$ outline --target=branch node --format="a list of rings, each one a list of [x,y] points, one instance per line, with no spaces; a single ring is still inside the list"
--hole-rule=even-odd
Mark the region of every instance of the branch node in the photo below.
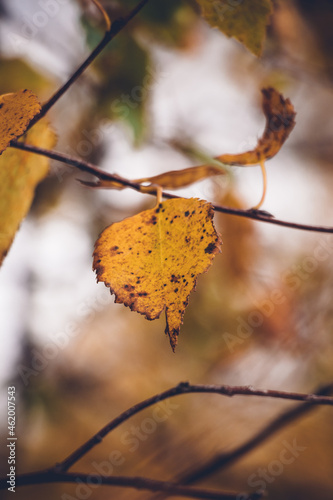
[[[107,32],[110,38],[111,37],[115,36],[117,34],[125,27],[126,23],[126,19],[121,17],[112,22],[110,29]]]
[[[176,389],[181,389],[179,390],[185,391],[189,389],[190,387],[190,383],[187,381],[183,381],[178,384]]]

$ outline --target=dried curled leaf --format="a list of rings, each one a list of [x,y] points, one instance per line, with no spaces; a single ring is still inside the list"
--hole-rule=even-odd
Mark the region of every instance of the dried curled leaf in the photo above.
[[[231,165],[255,165],[276,155],[288,137],[295,125],[295,110],[289,99],[285,99],[282,95],[273,88],[262,89],[263,99],[263,109],[266,119],[266,123],[264,132],[255,149],[244,153],[234,155],[228,154],[219,156],[215,158],[224,163]]]
[[[214,159],[226,165],[239,165],[244,166],[261,164],[263,169],[264,161],[271,158],[276,155],[288,137],[295,125],[295,111],[293,106],[289,99],[285,99],[280,93],[272,87],[262,89],[263,99],[263,109],[266,119],[266,123],[263,135],[259,140],[255,149],[239,154],[226,154],[215,157]],[[222,167],[207,164],[176,171],[170,171],[151,177],[135,179],[132,182],[139,184],[148,182],[152,185],[156,185],[160,186],[164,189],[176,189],[187,186],[204,178],[216,175],[226,174]],[[100,179],[95,183],[93,182],[81,181],[86,186],[121,190],[126,187],[126,182],[118,182],[114,174],[115,180],[108,180]],[[148,190],[150,186],[146,186],[142,185],[142,192]]]
[[[133,182],[141,183],[148,182],[151,184],[160,186],[165,189],[178,189],[192,184],[206,178],[217,175],[221,175],[225,173],[221,167],[209,165],[202,165],[179,170],[166,172],[152,177],[138,179]]]
[[[47,175],[48,171],[49,161],[46,157],[34,155],[28,152],[21,150],[10,148],[0,156],[0,266],[7,253],[22,220],[26,215],[29,210],[33,199],[35,188],[40,181]],[[45,122],[38,122],[27,134],[26,143],[48,149],[52,148],[56,142],[54,133]]]
[[[98,281],[103,281],[115,296],[115,302],[121,303],[142,314],[149,320],[157,319],[165,308],[166,314],[166,333],[169,337],[172,350],[176,347],[180,328],[191,291],[195,288],[197,276],[209,268],[216,253],[220,252],[220,240],[213,224],[213,206],[203,200],[178,198],[169,200],[160,204],[158,208],[145,211],[110,226],[103,231],[95,245],[93,268],[96,272]]]
[[[79,182],[86,187],[95,188],[111,189],[122,190],[126,188],[126,184],[122,183],[123,182],[118,182],[115,180],[98,179],[97,181],[93,181],[93,182],[80,179],[78,179]],[[119,177],[115,174],[112,174],[113,177]]]
[[[231,1],[219,0],[196,0],[201,8],[202,15],[212,27],[216,27],[225,34],[230,37],[234,37],[257,56],[261,56],[263,44],[266,36],[266,27],[269,21],[269,17],[272,12],[272,4],[271,0],[236,0]]]
[[[3,95],[0,96],[0,154],[7,148],[11,141],[21,136],[26,130],[31,120],[39,113],[41,106],[36,96],[28,89],[17,92]]]
[[[164,189],[178,189],[192,184],[208,177],[226,174],[222,167],[210,165],[201,165],[199,166],[191,167],[184,169],[173,171],[169,171],[155,176],[131,180],[134,183],[140,184],[147,183],[153,185],[162,187]],[[126,188],[126,185],[116,181],[117,180],[108,180],[100,179],[96,182],[92,182],[81,180],[80,181],[83,185],[95,188],[102,188],[122,190]],[[142,186],[143,190],[149,186]]]

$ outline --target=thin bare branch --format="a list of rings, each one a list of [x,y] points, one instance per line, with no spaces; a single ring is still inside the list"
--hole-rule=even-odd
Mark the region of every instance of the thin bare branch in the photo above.
[[[115,174],[111,174],[100,169],[95,165],[78,158],[62,153],[45,149],[19,142],[13,142],[10,147],[38,154],[74,167],[82,171],[93,175],[100,179],[116,181],[125,186],[140,191],[140,184],[137,184]]]
[[[257,434],[233,450],[227,453],[220,453],[207,462],[202,466],[185,472],[178,476],[177,483],[185,485],[192,484],[200,481],[232,465],[239,460],[255,449],[283,428],[315,409],[314,405],[310,403],[298,405],[285,411],[257,433]],[[316,392],[316,397],[326,397],[333,392],[333,384],[329,384],[318,389]],[[153,496],[151,500],[163,500],[169,496],[164,493],[160,493]]]
[[[62,472],[66,471],[82,458],[88,452],[102,441],[104,437],[121,424],[134,415],[155,404],[168,398],[187,393],[214,393],[225,396],[231,397],[235,395],[268,397],[274,398],[303,401],[310,405],[333,405],[333,398],[325,396],[284,392],[280,391],[258,390],[251,387],[237,387],[209,385],[192,385],[187,382],[182,382],[174,387],[161,393],[155,395],[133,406],[111,421],[86,442],[82,445],[56,466],[56,470]]]
[[[147,194],[156,195],[156,191],[152,190],[148,193],[140,184],[131,181],[115,174],[111,174],[104,171],[92,164],[83,160],[66,154],[48,150],[25,144],[21,142],[14,142],[10,144],[12,147],[48,157],[79,169],[80,170],[91,174],[102,180],[116,181],[124,186]],[[294,229],[316,232],[333,234],[333,227],[313,225],[301,224],[277,219],[267,212],[255,210],[244,210],[227,207],[219,205],[214,205],[214,210],[217,212],[248,218],[258,221]],[[163,197],[169,199],[179,197],[170,193],[163,192]]]
[[[16,486],[62,482],[75,482],[79,480],[86,483],[127,487],[147,490],[161,493],[162,497],[175,495],[193,498],[235,500],[240,497],[233,493],[228,493],[209,490],[189,488],[184,485],[198,481],[231,464],[255,448],[279,430],[301,416],[307,413],[317,405],[333,405],[333,398],[328,396],[333,392],[333,383],[318,390],[316,394],[304,394],[270,390],[262,390],[241,386],[191,385],[187,382],[182,382],[176,386],[141,402],[124,412],[113,420],[63,461],[50,469],[16,476]],[[305,403],[285,412],[248,441],[228,454],[218,454],[201,468],[184,475],[178,479],[178,483],[158,481],[140,477],[117,476],[107,477],[92,474],[68,473],[68,469],[81,458],[91,449],[102,441],[105,436],[115,428],[135,414],[167,398],[186,393],[214,393],[230,397],[235,395],[269,397],[282,399],[303,401]],[[261,492],[247,495],[248,500],[253,500],[262,497]],[[7,478],[0,478],[0,489],[8,488]]]
[[[150,0],[141,0],[129,13],[126,17],[116,19],[111,25],[109,30],[106,31],[102,40],[71,76],[54,94],[43,106],[39,114],[35,116],[33,120],[30,123],[28,129],[29,129],[37,122],[47,114],[50,109],[66,92],[103,50],[115,37],[140,11],[147,3]],[[104,18],[107,22],[108,16]]]
[[[142,477],[118,476],[104,476],[96,474],[72,473],[63,473],[52,470],[45,470],[16,476],[16,487],[31,485],[53,483],[83,483],[94,486],[99,485],[115,486],[119,487],[134,488],[140,490],[146,490],[154,492],[163,492],[168,494],[168,496],[178,496],[190,498],[226,500],[236,500],[240,498],[238,493],[225,492],[214,490],[194,488],[178,485],[176,483],[168,482]],[[253,500],[261,498],[263,494],[257,493],[255,494],[250,494],[244,498],[242,493],[242,499],[247,500]],[[7,478],[0,478],[0,489],[5,489],[8,487]]]

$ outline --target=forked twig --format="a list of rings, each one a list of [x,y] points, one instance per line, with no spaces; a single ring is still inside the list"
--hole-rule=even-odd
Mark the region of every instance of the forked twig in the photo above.
[[[314,405],[333,405],[333,398],[325,395],[292,393],[288,392],[269,390],[260,390],[249,387],[238,387],[210,385],[192,385],[187,382],[183,382],[174,387],[161,393],[155,395],[133,406],[111,421],[87,441],[56,466],[56,470],[63,472],[68,470],[96,445],[100,444],[104,437],[121,424],[134,415],[151,406],[164,400],[181,394],[198,393],[213,393],[230,397],[237,395],[250,396],[255,396],[302,401],[310,407]],[[333,386],[329,386],[331,390]]]
[[[127,487],[158,492],[164,496],[176,495],[186,497],[195,498],[229,500],[237,500],[240,494],[193,488],[189,488],[185,485],[198,481],[231,464],[259,445],[273,434],[297,418],[311,410],[316,405],[333,405],[333,398],[327,395],[333,393],[333,383],[322,388],[315,394],[303,394],[272,390],[261,390],[242,386],[192,385],[187,382],[183,382],[172,388],[139,403],[124,412],[113,420],[65,459],[50,469],[16,476],[16,486],[62,482],[69,482],[74,483],[80,481],[89,484],[109,485]],[[134,415],[151,406],[168,398],[187,393],[214,393],[230,397],[236,395],[268,397],[291,400],[303,401],[304,403],[285,412],[248,441],[228,454],[218,454],[201,468],[184,475],[178,479],[178,483],[153,480],[148,478],[124,476],[102,476],[94,474],[71,473],[67,471],[96,445],[100,443],[107,434]],[[254,500],[262,497],[261,491],[246,496],[242,495],[242,499]],[[7,488],[7,478],[0,478],[0,489]]]
[[[233,450],[227,453],[219,453],[203,466],[184,474],[179,477],[179,484],[191,484],[201,480],[225,468],[230,466],[237,461],[256,448],[281,429],[302,416],[312,411],[315,407],[313,403],[307,402],[308,403],[298,405],[285,411],[247,441]],[[333,393],[333,384],[329,384],[319,388],[315,393],[314,397],[320,398],[325,397]],[[329,399],[333,399],[331,396]]]
[[[79,480],[88,484],[94,484],[120,486],[159,492],[159,498],[175,495],[193,498],[232,500],[239,498],[239,494],[193,488],[189,488],[185,485],[198,481],[231,464],[255,448],[273,434],[299,417],[307,413],[317,405],[333,405],[333,398],[327,395],[333,393],[333,383],[318,390],[316,394],[304,394],[270,390],[261,390],[242,386],[192,385],[187,382],[182,382],[176,386],[143,401],[132,407],[117,417],[60,463],[50,469],[16,476],[16,486],[62,482],[70,482],[74,483]],[[303,401],[304,403],[285,412],[248,441],[228,454],[218,454],[201,468],[184,475],[178,479],[178,483],[158,481],[147,478],[123,476],[102,476],[94,474],[68,473],[68,469],[81,459],[87,452],[102,441],[105,436],[122,423],[137,413],[165,399],[187,393],[214,393],[230,397],[236,395],[268,397],[291,400]],[[254,500],[262,497],[261,491],[246,496],[242,495],[242,499]],[[0,489],[7,488],[7,478],[0,478]]]

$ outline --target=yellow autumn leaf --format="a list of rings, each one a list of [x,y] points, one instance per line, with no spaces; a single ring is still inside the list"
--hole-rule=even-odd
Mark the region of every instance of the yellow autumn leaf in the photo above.
[[[212,27],[217,28],[229,37],[234,37],[257,56],[261,56],[263,44],[266,36],[266,27],[269,22],[269,17],[272,12],[272,4],[271,0],[234,0],[230,1],[220,0],[196,0],[202,10],[202,15]]]
[[[48,173],[49,160],[45,157],[36,155],[22,150],[12,148],[8,148],[0,157],[0,266],[7,253],[22,220],[28,212],[34,196],[35,187]],[[54,133],[45,122],[38,122],[27,134],[25,143],[49,149],[53,147],[56,141]]]
[[[278,91],[270,87],[262,89],[263,99],[263,110],[265,115],[266,121],[264,132],[255,149],[239,154],[226,154],[216,157],[217,160],[230,165],[256,165],[262,161],[269,159],[276,155],[288,137],[295,125],[295,118],[296,114],[293,106],[289,99],[285,99]]]
[[[15,93],[5,94],[0,96],[0,155],[7,148],[11,141],[21,136],[26,130],[32,119],[39,113],[41,106],[36,96],[29,90],[25,89]]]
[[[96,272],[98,281],[103,281],[115,296],[115,302],[121,303],[142,314],[149,320],[157,319],[164,309],[166,313],[166,333],[169,337],[172,350],[176,347],[180,328],[191,291],[195,288],[197,276],[209,268],[216,253],[220,252],[221,241],[213,225],[213,206],[203,200],[178,198],[165,201],[156,208],[145,211],[110,226],[103,231],[95,245],[93,268]]]

